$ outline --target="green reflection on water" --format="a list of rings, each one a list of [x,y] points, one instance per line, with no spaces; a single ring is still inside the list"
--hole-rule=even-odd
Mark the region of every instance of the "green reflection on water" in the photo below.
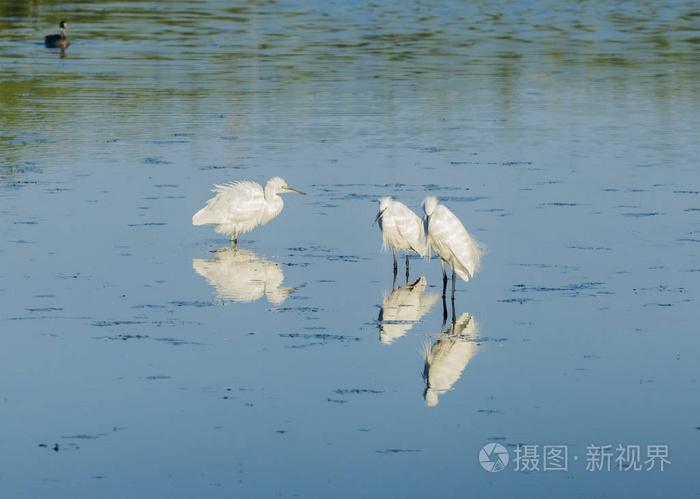
[[[697,9],[694,2],[580,3],[562,5],[558,2],[446,2],[439,5],[377,3],[251,1],[233,6],[224,1],[174,2],[119,1],[66,5],[61,2],[5,2],[0,7],[0,26],[6,41],[0,57],[3,74],[0,84],[0,125],[6,137],[27,132],[49,133],[58,116],[71,131],[109,128],[111,136],[138,132],[172,114],[177,120],[198,121],[190,116],[224,112],[244,116],[267,114],[331,118],[338,115],[394,115],[407,106],[417,107],[420,114],[440,116],[452,110],[488,107],[505,117],[518,110],[525,91],[534,94],[570,89],[608,96],[621,91],[667,102],[662,107],[684,105],[697,95],[698,63]],[[72,43],[65,60],[41,45],[44,35],[55,31],[61,18],[68,19]]]

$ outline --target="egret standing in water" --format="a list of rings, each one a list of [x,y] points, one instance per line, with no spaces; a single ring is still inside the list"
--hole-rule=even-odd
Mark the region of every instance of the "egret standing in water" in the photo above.
[[[277,216],[283,209],[283,201],[279,194],[293,192],[301,194],[305,193],[292,188],[280,177],[273,177],[267,181],[264,189],[260,184],[249,181],[234,182],[222,185],[216,185],[212,191],[217,193],[214,197],[207,201],[206,206],[197,212],[192,219],[193,225],[216,224],[215,232],[223,234],[231,235],[232,246],[237,247],[238,234],[247,233],[259,225],[264,225]]]
[[[427,255],[427,249],[424,224],[418,216],[404,204],[389,197],[382,197],[380,201],[380,209],[373,225],[378,222],[382,233],[384,251],[390,245],[392,249],[394,268],[394,279],[397,273],[396,249],[406,251],[406,278],[408,282],[409,270],[409,251],[413,251],[422,257]]]
[[[70,44],[70,40],[66,36],[67,23],[63,19],[59,24],[60,30],[60,34],[53,34],[45,36],[45,46],[48,48],[59,48],[63,49],[67,48]]]
[[[445,295],[448,278],[445,269],[445,263],[452,268],[452,290],[453,316],[454,314],[455,274],[460,276],[466,283],[479,269],[480,260],[484,249],[483,245],[472,238],[458,218],[446,206],[438,204],[437,197],[429,196],[424,199],[423,204],[426,216],[427,238],[429,248],[440,257],[443,274],[443,298]]]

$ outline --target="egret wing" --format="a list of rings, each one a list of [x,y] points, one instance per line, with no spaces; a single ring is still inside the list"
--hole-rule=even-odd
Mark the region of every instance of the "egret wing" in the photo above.
[[[194,225],[217,224],[216,232],[230,234],[247,232],[257,225],[263,211],[265,202],[263,188],[255,182],[242,181],[217,186],[211,191],[217,193],[214,197],[207,201],[206,206],[194,215],[193,220]]]
[[[238,224],[253,223],[253,227],[258,224],[265,204],[264,191],[260,185],[252,182],[243,181],[234,183],[222,185],[217,185],[215,191],[219,193],[211,201],[211,209],[220,214],[220,220],[216,223]]]
[[[480,255],[478,247],[466,230],[460,220],[446,207],[439,205],[429,220],[429,241],[431,246],[440,257],[451,265],[460,277],[467,281],[477,269]]]
[[[425,234],[423,224],[420,218],[414,212],[404,205],[400,203],[396,203],[396,209],[395,222],[397,230],[400,235],[405,241],[407,247],[402,249],[409,249],[417,253],[422,256],[426,254],[425,243]]]

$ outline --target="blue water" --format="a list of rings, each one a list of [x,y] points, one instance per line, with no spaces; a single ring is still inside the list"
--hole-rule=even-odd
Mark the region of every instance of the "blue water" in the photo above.
[[[700,491],[699,464],[697,292],[700,216],[697,8],[692,1],[577,4],[510,2],[421,4],[310,3],[144,2],[0,6],[0,259],[0,379],[0,489],[3,497],[458,497],[475,496],[688,497]],[[435,194],[487,248],[482,271],[469,283],[457,282],[454,328],[444,323],[439,261],[411,258],[411,287],[405,287],[401,257],[393,295],[391,256],[381,252],[381,235],[373,223],[381,195],[396,197],[420,214],[423,197]],[[230,251],[228,237],[190,223],[216,183],[245,179],[260,182],[278,174],[308,196],[287,195],[280,217],[239,238],[240,252]],[[619,471],[617,447],[639,446],[643,462],[657,444],[669,453],[665,469]],[[503,472],[489,473],[478,463],[481,448],[494,442],[506,447],[510,460]],[[72,43],[63,56],[40,43],[65,17]],[[568,470],[543,470],[543,450],[551,444],[567,447]],[[586,470],[594,447],[611,446],[611,470]],[[524,446],[536,446],[540,470],[521,471],[514,460]],[[428,352],[450,367],[425,366]]]

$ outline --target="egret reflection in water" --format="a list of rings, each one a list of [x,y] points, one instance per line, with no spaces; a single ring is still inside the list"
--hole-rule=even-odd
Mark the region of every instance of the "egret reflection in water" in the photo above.
[[[390,294],[384,296],[379,318],[380,339],[383,344],[390,344],[395,340],[404,335],[412,328],[414,323],[419,321],[428,312],[440,298],[440,293],[426,293],[426,278],[422,276],[415,281],[393,290]]]
[[[425,405],[432,406],[438,405],[438,396],[452,389],[453,385],[461,376],[469,362],[476,352],[479,333],[476,321],[470,314],[464,313],[445,330],[443,321],[443,330],[436,341],[432,346],[426,345],[423,354],[425,363],[423,377],[427,386],[424,393]]]
[[[216,258],[210,259],[193,259],[193,267],[196,272],[206,278],[207,282],[215,288],[218,296],[223,299],[238,302],[253,302],[265,296],[270,303],[277,304],[284,302],[288,295],[297,289],[296,287],[282,287],[284,275],[280,264],[268,260],[248,250],[228,247],[216,250]]]

